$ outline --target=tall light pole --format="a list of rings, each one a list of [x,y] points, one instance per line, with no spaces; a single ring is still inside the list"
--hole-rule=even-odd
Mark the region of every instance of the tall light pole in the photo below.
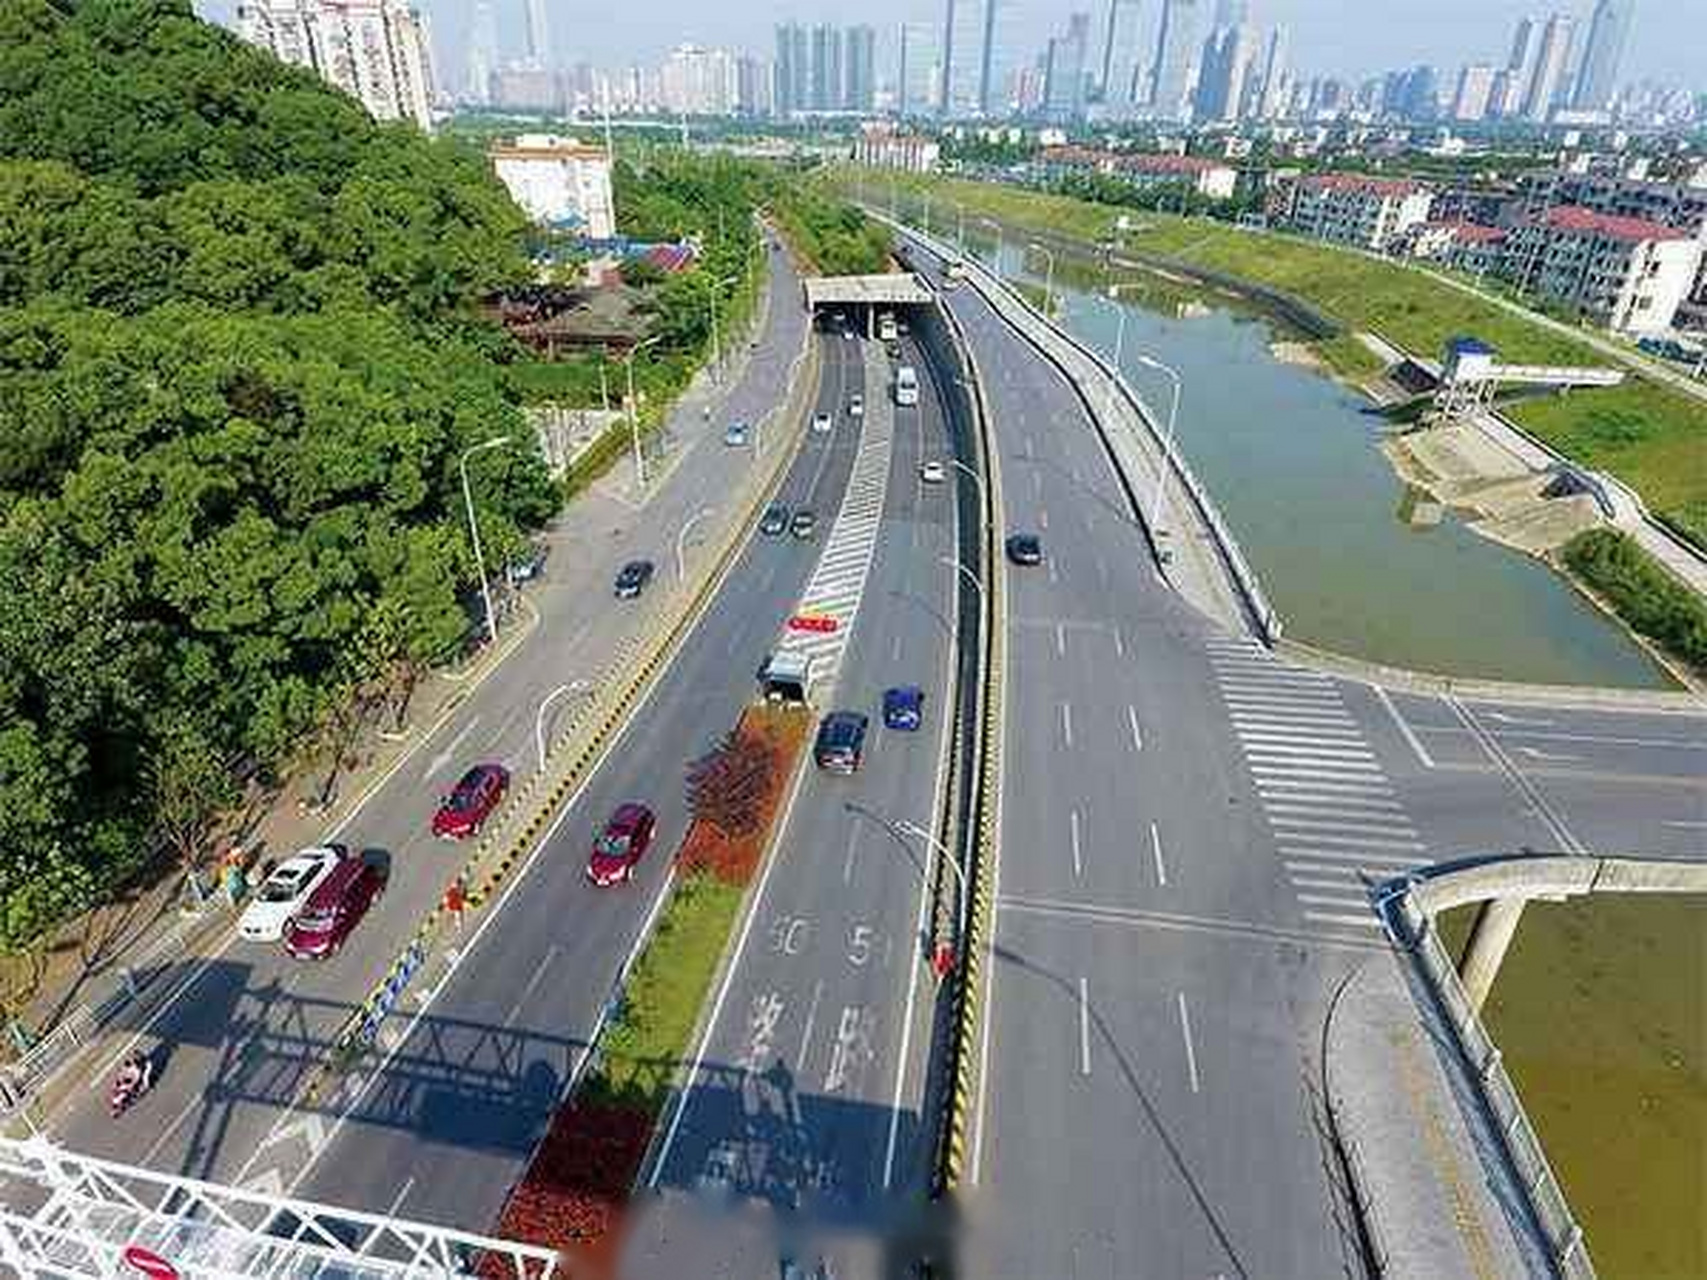
[[[678,533],[676,541],[676,562],[678,583],[685,581],[685,547],[687,535],[696,523],[713,513],[715,508],[707,506],[701,509],[685,521]]]
[[[957,948],[964,945],[966,934],[966,918],[969,895],[963,871],[955,857],[943,843],[929,831],[910,821],[896,822],[896,829],[928,843],[941,857],[944,864],[953,871],[956,884],[956,911],[955,942]]]
[[[708,297],[714,351],[713,360],[713,381],[721,386],[723,380],[722,351],[719,334],[717,296],[720,289],[740,280],[739,274],[732,274],[720,280],[711,282]]]
[[[984,478],[974,469],[959,459],[953,457],[945,459],[948,463],[971,478],[978,487],[980,498],[980,509],[984,523],[988,525],[988,508]],[[956,566],[959,567],[959,562],[955,561]]]
[[[511,438],[505,435],[491,438],[466,449],[459,458],[459,470],[482,596],[489,643],[495,644],[497,639],[495,617],[489,583],[484,564],[483,553],[467,469],[468,460],[477,453],[507,445]]]
[[[1171,380],[1172,392],[1162,455],[1158,460],[1157,472],[1151,508],[1151,528],[1158,531],[1163,488],[1168,467],[1168,455],[1172,448],[1181,392],[1181,378],[1176,369],[1141,352],[1133,357],[1139,363],[1164,374]]]
[[[983,595],[983,586],[976,576],[963,562],[953,556],[943,555],[938,557],[939,563],[954,569],[966,579],[982,599]]]
[[[998,280],[1002,278],[1003,234],[1003,229],[1000,223],[989,217],[979,216],[974,219],[977,224],[987,226],[994,230],[996,239],[995,272]]]
[[[1113,308],[1117,316],[1117,327],[1110,372],[1107,381],[1107,414],[1112,423],[1115,385],[1121,373],[1124,335],[1127,317],[1127,309],[1119,305],[1117,298],[1119,285],[1109,285],[1107,296],[1097,295],[1098,300]]]
[[[633,360],[639,352],[662,340],[658,335],[630,348],[625,359],[628,412],[637,486],[644,486],[646,478],[643,456],[638,432],[637,403],[633,372]]]
[[[965,209],[961,201],[949,201],[957,210],[956,248],[959,253],[964,257],[964,241]]]
[[[1053,310],[1053,277],[1055,266],[1055,255],[1053,251],[1035,241],[1028,242],[1028,248],[1045,256],[1048,263],[1046,277],[1044,310],[1046,315]]]

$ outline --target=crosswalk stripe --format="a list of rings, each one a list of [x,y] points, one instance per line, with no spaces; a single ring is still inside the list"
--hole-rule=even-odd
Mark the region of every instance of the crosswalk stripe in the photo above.
[[[1307,831],[1277,832],[1282,851],[1301,849],[1315,851],[1319,846],[1342,847],[1353,849],[1422,851],[1426,846],[1421,842],[1410,838],[1366,837],[1351,835],[1343,836],[1325,832]]]
[[[1356,720],[1343,710],[1335,708],[1308,709],[1290,708],[1248,708],[1234,707],[1229,709],[1229,718],[1236,723],[1297,725],[1338,724],[1350,727],[1358,727]]]
[[[1378,763],[1372,760],[1347,760],[1290,756],[1262,750],[1250,752],[1252,771],[1260,775],[1266,772],[1288,777],[1359,778],[1384,782],[1387,778]]]
[[[1253,756],[1306,757],[1332,761],[1364,761],[1373,763],[1376,759],[1373,751],[1366,748],[1346,745],[1338,746],[1325,746],[1310,742],[1255,738],[1250,738],[1240,735],[1245,742],[1248,753]]]
[[[1356,781],[1338,778],[1328,778],[1309,774],[1303,777],[1281,776],[1259,776],[1254,781],[1259,792],[1277,799],[1299,796],[1306,793],[1353,798],[1360,797],[1389,797],[1396,793],[1384,777],[1373,781]]]
[[[1266,742],[1270,741],[1314,743],[1332,747],[1367,746],[1367,742],[1359,729],[1322,726],[1255,726],[1235,724],[1234,733],[1244,742]]]
[[[1321,838],[1375,841],[1396,840],[1415,841],[1419,833],[1406,822],[1375,825],[1335,817],[1323,818],[1301,818],[1270,813],[1269,820],[1280,840],[1312,840]]]
[[[1368,907],[1367,899],[1352,895],[1330,895],[1311,893],[1299,893],[1295,896],[1301,902],[1319,905],[1355,908],[1360,906]]]
[[[1337,877],[1330,877],[1319,875],[1304,875],[1292,874],[1288,876],[1288,883],[1298,889],[1332,889],[1361,888],[1360,882],[1353,878],[1348,871]]]
[[[1283,858],[1282,865],[1289,870],[1311,870],[1319,872],[1343,871],[1370,868],[1391,868],[1395,872],[1416,867],[1421,859],[1381,855],[1360,855],[1331,850],[1300,850],[1294,857]]]
[[[1340,925],[1355,925],[1379,930],[1382,926],[1381,920],[1372,913],[1366,916],[1351,916],[1307,910],[1303,913],[1306,920],[1318,923]]]

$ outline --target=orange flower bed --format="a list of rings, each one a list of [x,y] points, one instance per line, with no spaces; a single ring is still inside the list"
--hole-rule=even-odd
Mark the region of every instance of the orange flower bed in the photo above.
[[[694,764],[689,785],[696,813],[676,857],[682,873],[703,871],[729,884],[746,885],[754,874],[796,762],[811,727],[811,716],[804,709],[757,705],[747,708],[734,731],[717,750]]]

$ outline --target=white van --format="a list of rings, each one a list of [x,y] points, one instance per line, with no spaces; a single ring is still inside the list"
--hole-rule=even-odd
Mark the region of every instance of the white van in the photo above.
[[[918,382],[916,372],[912,366],[902,365],[897,369],[894,387],[895,404],[903,407],[916,406],[918,402]]]

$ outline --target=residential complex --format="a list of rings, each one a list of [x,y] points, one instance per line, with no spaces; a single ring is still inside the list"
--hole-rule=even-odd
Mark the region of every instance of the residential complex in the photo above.
[[[429,42],[421,15],[400,0],[243,0],[236,12],[237,29],[242,39],[267,50],[284,62],[305,67],[358,100],[378,120],[409,120],[425,130],[431,126]]]
[[[548,135],[522,135],[509,143],[496,143],[487,152],[495,172],[515,200],[538,224],[575,231],[594,239],[608,239],[616,235],[610,159],[604,149],[583,144],[579,140]]]
[[[1270,210],[1281,226],[1301,234],[1351,245],[1378,252],[1386,251],[1408,229],[1427,220],[1433,195],[1428,188],[1409,180],[1372,178],[1363,175],[1330,173],[1304,177],[1281,188]]]
[[[1210,199],[1225,200],[1233,197],[1239,173],[1230,165],[1205,157],[1164,154],[1137,154],[1102,151],[1074,146],[1059,146],[1041,149],[1036,162],[1039,171],[1051,177],[1060,177],[1071,173],[1094,174],[1116,178],[1138,189],[1173,187]]]
[[[854,145],[853,158],[857,163],[871,167],[923,174],[936,170],[940,156],[940,144],[929,136],[899,132],[884,126],[868,126]]]
[[[1496,272],[1524,290],[1571,308],[1607,328],[1639,335],[1666,332],[1694,284],[1701,264],[1702,242],[1689,233],[1640,219],[1604,214],[1573,206],[1551,208],[1535,220],[1519,224],[1506,233]]]

